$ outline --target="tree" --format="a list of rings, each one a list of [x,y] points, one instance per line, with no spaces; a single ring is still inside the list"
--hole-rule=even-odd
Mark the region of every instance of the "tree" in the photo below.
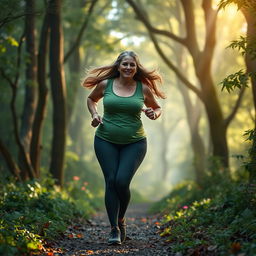
[[[235,3],[242,12],[243,13],[247,23],[247,33],[246,38],[241,36],[240,40],[236,40],[229,46],[233,48],[237,48],[242,51],[245,57],[245,61],[247,69],[245,73],[241,71],[231,75],[223,81],[223,88],[225,88],[230,92],[237,86],[242,92],[247,85],[248,80],[250,77],[252,88],[253,102],[255,111],[254,112],[254,127],[252,130],[248,130],[246,133],[251,141],[252,141],[252,145],[249,151],[249,155],[250,159],[247,166],[250,174],[250,180],[251,182],[256,180],[256,77],[255,73],[256,67],[256,36],[255,32],[256,16],[256,2],[249,0],[221,0],[220,3],[220,8],[224,8],[231,3]]]
[[[237,101],[237,103],[230,115],[225,119],[223,116],[222,110],[217,95],[211,72],[211,67],[216,41],[215,34],[217,17],[218,11],[213,9],[211,0],[203,0],[202,5],[206,30],[204,40],[204,45],[202,51],[200,49],[196,32],[195,17],[195,10],[193,0],[181,0],[180,2],[182,6],[186,31],[186,36],[182,37],[171,32],[166,29],[158,28],[152,24],[145,8],[143,8],[140,2],[136,3],[132,0],[126,0],[133,9],[137,17],[144,25],[147,29],[148,33],[156,48],[162,58],[171,70],[173,70],[186,87],[193,91],[202,102],[205,108],[206,114],[207,114],[213,150],[213,155],[219,158],[225,167],[229,167],[228,154],[228,148],[226,134],[227,128],[235,114],[238,108],[240,101]],[[168,56],[161,48],[157,35],[162,36],[179,44],[187,49],[192,59],[196,76],[200,84],[200,89],[191,83],[177,66],[173,64]]]
[[[31,161],[37,177],[40,177],[40,164],[41,154],[42,144],[41,146],[42,141],[42,137],[43,123],[46,113],[48,90],[46,83],[46,60],[48,51],[49,31],[49,20],[48,13],[46,10],[44,17],[42,25],[40,38],[39,42],[38,61],[38,70],[37,74],[38,90],[38,98],[35,116],[33,126],[31,143],[30,150],[30,155]]]
[[[63,186],[64,168],[64,163],[66,140],[66,86],[65,82],[63,62],[64,58],[63,49],[63,38],[61,22],[61,0],[50,0],[49,3],[48,9],[50,32],[50,49],[49,47],[50,55],[49,53],[50,61],[50,74],[51,88],[53,104],[53,133],[51,155],[50,171],[55,179],[57,184]]]
[[[256,69],[256,31],[255,27],[256,23],[256,4],[251,1],[244,1],[249,5],[242,7],[242,9],[241,9],[246,19],[247,23],[247,31],[248,49],[252,48],[253,52],[247,51],[246,50],[245,60],[247,68],[247,72],[254,72],[254,75],[250,76],[251,81],[253,98],[254,108],[255,109],[254,114],[255,112],[254,121],[254,129],[252,132],[252,146],[250,150],[250,161],[249,166],[250,178],[251,182],[256,180],[256,77],[255,73]]]
[[[32,135],[32,128],[36,106],[36,94],[37,90],[36,75],[37,71],[36,54],[36,45],[35,36],[36,32],[35,27],[35,0],[26,0],[26,5],[25,28],[26,50],[26,79],[25,94],[23,110],[21,121],[20,136],[23,145],[26,153],[29,156],[31,139]],[[26,169],[26,165],[23,161],[21,156],[20,158],[21,162],[20,164],[22,172],[21,174],[24,179],[28,179],[29,176]]]

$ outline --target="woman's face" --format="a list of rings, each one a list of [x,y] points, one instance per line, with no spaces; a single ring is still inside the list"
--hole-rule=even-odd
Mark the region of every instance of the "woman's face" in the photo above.
[[[136,62],[134,58],[130,56],[125,56],[120,63],[118,70],[120,72],[120,76],[122,76],[126,78],[131,78],[136,74],[137,70],[137,66]]]

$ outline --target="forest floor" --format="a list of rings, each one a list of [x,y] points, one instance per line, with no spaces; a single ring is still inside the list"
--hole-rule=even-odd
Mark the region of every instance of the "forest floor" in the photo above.
[[[159,216],[147,214],[147,210],[151,204],[135,204],[129,206],[126,216],[127,224],[127,240],[121,245],[108,245],[107,242],[108,236],[110,229],[108,222],[107,217],[105,212],[100,212],[93,216],[86,224],[76,223],[67,229],[63,238],[50,245],[50,251],[42,255],[65,256],[74,256],[97,255],[130,255],[153,256],[165,256],[176,255],[168,252],[168,244],[165,244],[159,233]]]

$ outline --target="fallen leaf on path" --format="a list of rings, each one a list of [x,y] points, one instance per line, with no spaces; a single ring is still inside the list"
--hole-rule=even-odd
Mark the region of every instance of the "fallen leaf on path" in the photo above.
[[[69,233],[71,234],[68,234],[69,239],[70,238],[74,238],[74,234],[73,233]]]

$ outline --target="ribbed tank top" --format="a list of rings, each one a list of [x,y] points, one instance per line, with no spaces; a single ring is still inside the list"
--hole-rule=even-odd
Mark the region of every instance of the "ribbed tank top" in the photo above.
[[[135,142],[140,140],[146,137],[146,136],[141,119],[141,113],[144,102],[144,98],[142,88],[142,83],[138,81],[136,85],[136,90],[132,96],[125,97],[116,95],[113,90],[113,79],[109,79],[106,86],[104,93],[103,102],[104,113],[103,118],[103,124],[99,125],[96,131],[96,136],[97,136],[107,141],[118,144],[126,144]]]

